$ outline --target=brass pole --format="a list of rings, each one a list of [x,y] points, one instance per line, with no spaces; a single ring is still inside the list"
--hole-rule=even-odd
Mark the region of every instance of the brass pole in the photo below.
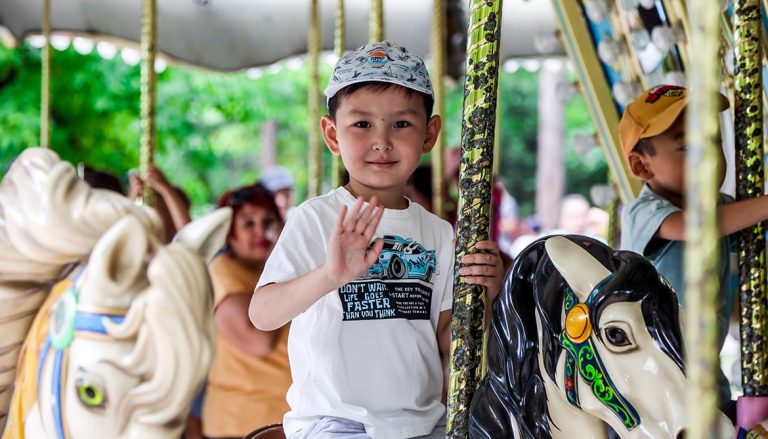
[[[433,114],[443,117],[445,112],[445,83],[447,46],[446,37],[446,16],[447,10],[445,0],[433,0],[433,13],[431,50],[433,55],[433,70],[432,75],[435,98]],[[432,179],[432,209],[434,214],[445,220],[446,216],[444,205],[444,198],[446,190],[445,177],[445,162],[444,158],[445,144],[445,128],[443,124],[431,155]]]
[[[372,3],[369,18],[369,42],[379,42],[384,40],[385,36],[385,28],[383,6],[383,0],[372,0]]]
[[[43,0],[43,34],[45,43],[42,49],[42,54],[41,65],[42,69],[41,76],[41,109],[40,132],[40,146],[46,148],[50,148],[50,122],[51,118],[50,97],[50,80],[51,52],[50,48],[51,30],[51,7],[50,0]]]
[[[762,159],[763,132],[762,127],[762,77],[761,12],[759,0],[741,0],[734,3],[734,41],[736,71],[734,81],[735,97],[735,122],[737,161],[737,199],[742,200],[757,197],[763,194],[764,174]],[[739,238],[741,359],[743,391],[746,396],[768,396],[768,382],[765,339],[768,334],[766,317],[765,232],[764,223],[760,223],[739,233]]]
[[[345,29],[346,25],[345,18],[345,7],[344,0],[338,0],[336,11],[334,38],[334,51],[338,59],[344,56],[345,48]],[[341,159],[339,155],[332,155],[331,170],[331,179],[332,187],[336,188],[341,185]]]
[[[456,251],[457,270],[462,256],[469,253],[478,241],[488,239],[490,228],[490,205],[498,71],[499,67],[499,46],[502,0],[471,0],[469,6],[469,20],[464,108],[462,118],[462,135]],[[451,326],[451,354],[448,405],[447,436],[454,439],[469,437],[469,404],[481,378],[483,328],[485,308],[485,288],[466,284],[457,275],[454,287],[453,310]]]
[[[688,70],[689,100],[686,113],[687,121],[688,150],[686,167],[685,270],[686,292],[686,311],[685,340],[689,383],[687,387],[687,413],[691,423],[686,438],[716,438],[717,402],[716,377],[718,351],[717,347],[717,298],[719,289],[718,274],[719,238],[716,213],[719,185],[715,178],[719,164],[716,137],[718,133],[718,104],[719,74],[717,57],[719,40],[719,2],[703,2],[691,10],[691,42],[697,56]]]
[[[318,0],[311,0],[309,35],[308,39],[310,70],[310,78],[308,90],[309,122],[309,135],[308,139],[309,145],[309,178],[308,197],[319,196],[322,179],[322,150],[317,126],[319,122],[321,113],[319,67],[319,57],[321,40],[320,31],[320,18]]]
[[[144,183],[148,181],[149,168],[153,164],[156,146],[156,76],[154,67],[156,52],[156,0],[143,0],[141,35],[141,51],[140,118],[141,135],[140,144],[140,175]],[[142,197],[145,205],[154,205],[152,188],[148,184],[144,184]]]

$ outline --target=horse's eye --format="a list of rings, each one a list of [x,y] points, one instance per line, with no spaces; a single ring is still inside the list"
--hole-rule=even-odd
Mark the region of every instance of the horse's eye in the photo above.
[[[99,387],[82,379],[78,379],[75,384],[78,397],[82,403],[88,407],[98,408],[100,407],[104,407],[105,400],[105,396]]]
[[[616,327],[609,327],[604,330],[605,336],[609,343],[615,346],[626,346],[630,344],[629,338],[624,330],[620,328]]]

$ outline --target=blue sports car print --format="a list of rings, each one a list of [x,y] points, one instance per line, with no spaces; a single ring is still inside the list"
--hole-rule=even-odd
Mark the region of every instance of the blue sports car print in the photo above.
[[[385,235],[383,239],[384,245],[378,260],[368,271],[364,278],[391,279],[420,279],[427,282],[431,281],[433,275],[436,271],[436,258],[434,250],[426,250],[423,245],[415,241],[392,235]]]

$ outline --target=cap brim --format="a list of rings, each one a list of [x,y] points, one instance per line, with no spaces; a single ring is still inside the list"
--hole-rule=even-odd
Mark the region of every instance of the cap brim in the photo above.
[[[433,96],[433,93],[429,90],[416,86],[408,81],[400,80],[396,78],[386,78],[388,79],[365,77],[361,77],[357,79],[339,84],[329,85],[324,91],[327,101],[328,101],[342,89],[348,86],[359,83],[368,82],[377,82],[388,83],[401,86],[425,94],[429,96]]]

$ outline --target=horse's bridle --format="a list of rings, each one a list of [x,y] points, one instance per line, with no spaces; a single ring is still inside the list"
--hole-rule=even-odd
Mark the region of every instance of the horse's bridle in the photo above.
[[[75,286],[81,272],[72,281],[70,286],[62,295],[53,309],[48,334],[43,344],[37,370],[37,383],[39,384],[48,353],[52,347],[55,349],[50,389],[52,401],[51,408],[56,431],[57,439],[66,439],[70,436],[64,421],[63,412],[62,386],[66,381],[66,375],[67,351],[77,333],[82,333],[110,337],[104,324],[104,319],[109,319],[112,323],[119,324],[124,321],[126,312],[121,310],[111,309],[97,309],[93,307],[85,308],[78,304],[78,293]]]
[[[598,350],[595,347],[592,337],[593,329],[589,317],[589,311],[592,307],[596,294],[614,275],[610,275],[604,279],[592,290],[584,303],[579,303],[578,299],[569,286],[565,289],[564,308],[566,316],[564,328],[560,336],[560,340],[566,351],[565,376],[565,388],[568,401],[575,407],[580,408],[578,390],[577,371],[590,386],[593,395],[618,417],[629,431],[634,428],[642,422],[636,410],[617,389],[610,377],[606,372]]]

